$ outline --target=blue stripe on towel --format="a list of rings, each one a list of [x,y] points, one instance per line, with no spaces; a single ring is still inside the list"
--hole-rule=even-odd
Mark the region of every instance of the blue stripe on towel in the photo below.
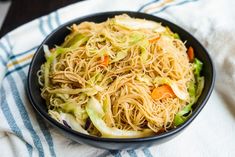
[[[54,145],[52,137],[48,128],[45,123],[46,122],[42,120],[42,118],[37,115],[36,114],[36,118],[39,125],[40,129],[42,132],[45,138],[49,148],[51,156],[53,157],[57,157],[56,156],[54,149]],[[27,76],[23,70],[23,68],[19,69],[21,70],[18,70],[18,74],[19,74],[22,81],[24,84],[27,80],[26,81],[27,77]]]
[[[24,51],[15,55],[11,55],[9,59],[11,60],[17,58],[15,57],[19,57],[28,53],[36,49],[38,46],[36,46],[26,51]]]
[[[149,2],[145,4],[138,9],[138,12],[142,11],[145,7],[150,5],[160,0],[155,0],[150,2]]]
[[[46,139],[49,146],[50,151],[51,155],[51,156],[55,157],[56,155],[54,150],[53,139],[50,133],[48,128],[47,128],[46,124],[42,125],[43,123],[40,122],[40,119],[37,115],[37,121],[39,122],[40,126],[40,128],[44,128],[44,129],[43,133]],[[48,23],[50,30],[51,28],[50,32],[51,31],[54,29],[52,24],[51,17],[52,14],[50,14],[48,18]],[[60,21],[59,16],[57,11],[56,10],[55,15],[56,25],[58,26],[60,25]],[[45,36],[48,34],[43,33],[43,29],[40,29],[42,34]],[[42,20],[41,22],[43,22]]]
[[[8,104],[6,100],[6,96],[5,91],[3,87],[2,86],[0,91],[1,95],[1,99],[0,106],[5,117],[7,121],[7,122],[11,129],[14,133],[14,134],[23,140],[24,140],[24,138],[22,132],[18,126],[11,112]],[[31,145],[26,142],[28,141],[25,141],[26,147],[28,151],[30,157],[32,157],[32,149],[33,149]]]
[[[12,94],[16,105],[20,113],[20,115],[23,121],[24,125],[27,129],[31,135],[32,138],[35,146],[37,149],[40,157],[44,157],[44,153],[41,141],[39,137],[33,128],[33,127],[28,114],[26,109],[20,97],[19,91],[17,89],[16,83],[12,76],[10,74],[7,78],[8,82],[9,82]]]
[[[191,2],[195,2],[199,0],[185,0],[187,1],[182,1],[178,3],[170,4],[172,5],[167,5],[158,11],[151,13],[152,14],[156,14],[161,12],[171,7],[175,6],[179,6],[186,3]]]
[[[46,122],[42,121],[37,117],[37,120],[40,128],[46,140],[49,147],[50,152],[51,156],[55,157],[56,155],[55,150],[54,152],[54,147],[53,140],[48,128],[47,128],[46,124],[42,124]],[[26,74],[22,74],[23,72],[23,68],[24,68],[30,64],[31,63],[28,63],[22,66],[18,66],[14,69],[10,71],[7,72],[5,76],[6,77],[12,73],[14,72],[18,72],[19,73],[21,78],[23,82],[26,82],[25,78],[26,80]],[[25,79],[23,79],[24,77]]]
[[[0,48],[4,51],[8,58],[10,55],[9,49],[8,51],[6,47],[0,40]],[[3,38],[2,37],[2,39],[3,39]]]
[[[50,14],[49,14],[47,18],[48,22],[48,23],[50,30],[53,30],[54,29],[52,23],[51,19],[52,21],[51,15],[52,17],[52,13]]]
[[[11,52],[13,48],[13,47],[11,43],[8,35],[6,35],[5,38],[10,49]]]
[[[13,52],[12,54],[9,58],[9,60],[11,60],[15,59],[15,58],[23,55],[26,54],[34,49],[35,49],[35,47],[31,49],[24,52],[20,53],[16,55],[13,55]],[[13,48],[13,47],[12,43],[11,43],[8,35],[5,36],[6,38],[7,43],[10,48],[11,52]]]
[[[50,133],[49,129],[46,125],[45,123],[47,123],[41,119],[43,118],[38,115],[36,115],[37,123],[38,121],[41,131],[42,131],[47,143],[48,144],[50,153],[52,157],[56,157],[56,154],[54,150],[54,146],[53,139]]]
[[[11,59],[15,59],[15,58],[26,54],[38,48],[38,46],[36,46],[26,51],[19,53],[15,55],[11,55],[10,57],[10,61]],[[40,31],[43,36],[46,36],[47,34],[43,27],[43,21],[41,17],[39,20],[39,27]],[[56,11],[55,18],[57,26],[61,25],[60,19],[59,18],[58,11]],[[8,53],[8,52],[5,46],[0,42],[0,46],[4,51]],[[52,30],[53,28],[52,23],[51,26],[48,27]],[[50,21],[49,23],[51,23]]]
[[[12,73],[22,69],[29,65],[31,63],[27,63],[21,66],[18,66],[12,70],[7,72],[6,71],[5,77],[6,77]]]
[[[40,129],[42,132],[45,138],[49,148],[51,156],[54,157],[56,157],[56,154],[54,150],[54,145],[53,140],[48,127],[46,126],[45,121],[41,120],[43,119],[37,115],[36,114],[36,118],[39,125]],[[22,81],[24,83],[26,82],[27,76],[23,70],[24,69],[20,69],[18,72],[18,74],[19,74]]]
[[[3,59],[1,55],[0,56],[0,61],[5,67],[7,63],[4,59]]]
[[[153,156],[148,148],[145,148],[141,150],[144,152],[144,153],[146,157],[153,157]]]
[[[39,29],[43,36],[47,36],[47,34],[43,26],[43,19],[41,17],[39,20]]]
[[[137,157],[137,155],[135,151],[136,150],[127,150],[127,152],[130,156],[131,157]]]
[[[40,129],[42,132],[45,138],[49,148],[51,156],[54,157],[56,157],[55,151],[54,150],[54,146],[51,134],[50,134],[49,130],[46,125],[47,124],[43,124],[46,123],[40,119],[41,118],[37,116],[37,118],[36,116]],[[19,66],[19,65],[16,67],[14,71],[17,71],[20,76],[21,79],[23,83],[25,83],[27,78],[26,74],[24,73],[23,68],[27,66],[29,64],[27,64],[23,67],[24,66]],[[6,75],[6,76],[10,74],[10,73],[9,71]]]
[[[60,20],[58,11],[55,11],[55,18],[58,26],[62,25],[61,24],[61,21]]]

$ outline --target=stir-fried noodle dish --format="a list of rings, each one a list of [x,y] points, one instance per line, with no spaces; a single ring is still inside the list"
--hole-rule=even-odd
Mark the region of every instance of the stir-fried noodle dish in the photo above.
[[[65,38],[63,43],[50,48],[46,45],[43,46],[45,54],[46,61],[38,72],[38,80],[41,87],[41,95],[45,100],[48,110],[49,115],[63,125],[84,134],[101,137],[110,138],[132,138],[145,137],[162,133],[178,126],[186,121],[191,115],[193,106],[202,92],[204,84],[204,77],[199,75],[203,65],[194,55],[194,51],[193,47],[186,48],[185,41],[181,40],[179,35],[160,23],[143,19],[132,18],[125,14],[111,18],[104,22],[99,23],[89,22],[83,22],[79,24],[73,24],[70,28],[70,33]]]

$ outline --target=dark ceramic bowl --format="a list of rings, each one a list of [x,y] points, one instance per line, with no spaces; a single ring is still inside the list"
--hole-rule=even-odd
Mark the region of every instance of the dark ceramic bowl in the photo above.
[[[173,138],[184,130],[194,119],[200,112],[205,105],[210,96],[213,89],[215,77],[215,71],[213,67],[212,61],[208,53],[204,47],[190,34],[183,29],[168,21],[152,15],[136,12],[124,12],[121,11],[117,12],[109,12],[101,13],[90,15],[73,20],[61,26],[52,32],[42,43],[37,50],[32,60],[29,70],[27,86],[28,96],[30,101],[32,105],[41,116],[48,122],[56,128],[60,130],[65,135],[73,140],[83,144],[87,144],[95,147],[107,149],[132,149],[142,147],[146,147],[155,144],[159,144],[167,141]],[[142,18],[162,23],[163,26],[168,26],[173,32],[177,32],[180,36],[183,41],[187,41],[186,44],[187,47],[192,46],[195,51],[195,56],[203,62],[203,66],[202,75],[205,76],[205,86],[200,97],[197,102],[194,106],[192,114],[190,118],[184,123],[176,128],[164,133],[159,134],[154,136],[141,138],[121,139],[115,138],[116,139],[96,137],[83,134],[70,129],[59,123],[55,120],[50,117],[47,112],[47,108],[44,99],[40,95],[41,91],[37,79],[37,72],[45,61],[42,45],[46,44],[51,48],[55,45],[59,45],[64,41],[65,36],[69,34],[67,27],[75,23],[78,24],[84,21],[102,22],[109,18],[125,13],[132,17]]]

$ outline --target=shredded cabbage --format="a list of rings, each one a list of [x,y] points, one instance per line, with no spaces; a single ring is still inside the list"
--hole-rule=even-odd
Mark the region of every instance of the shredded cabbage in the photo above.
[[[67,39],[62,45],[62,47],[68,48],[67,47],[71,48],[75,48],[81,45],[86,42],[89,38],[90,37],[85,36],[82,34],[75,32],[73,33],[68,36],[67,35]]]
[[[86,110],[92,122],[102,135],[102,137],[117,138],[133,138],[149,136],[154,134],[154,132],[153,131],[149,129],[145,129],[141,131],[127,131],[123,130],[113,127],[108,127],[106,123],[104,122],[102,118],[104,115],[104,113],[101,107],[101,105],[98,101],[98,100],[93,97],[91,97],[88,102],[86,108]]]
[[[75,117],[69,114],[68,114],[61,112],[60,115],[60,117],[63,124],[63,120],[66,121],[69,126],[73,129],[77,131],[88,135],[89,133],[84,129],[83,128],[78,122],[75,118]]]
[[[117,16],[115,19],[114,23],[121,26],[126,28],[129,29],[135,30],[142,29],[151,29],[158,28],[160,24],[157,23],[152,21],[141,19],[135,19],[131,18],[128,16]]]
[[[128,54],[127,51],[123,50],[125,51],[119,51],[116,56],[112,61],[112,62],[116,62],[121,60],[125,58]]]
[[[177,126],[185,122],[190,116],[190,114],[188,114],[192,111],[192,107],[196,102],[200,96],[203,90],[204,86],[204,77],[202,77],[201,78],[200,73],[202,69],[203,63],[199,60],[196,57],[193,65],[194,69],[194,74],[196,82],[192,81],[189,84],[188,90],[190,97],[190,103],[187,105],[180,111],[175,115],[174,121],[174,125]]]

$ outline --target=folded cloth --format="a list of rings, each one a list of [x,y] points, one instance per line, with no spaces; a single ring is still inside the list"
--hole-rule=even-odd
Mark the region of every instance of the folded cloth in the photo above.
[[[223,0],[140,0],[137,1],[129,0],[122,1],[120,0],[89,0],[77,3],[58,10],[48,15],[32,21],[12,31],[0,39],[0,127],[0,157],[14,157],[19,156],[28,157],[41,157],[70,156],[68,157],[86,156],[90,157],[99,156],[129,156],[133,157],[142,156],[150,157],[155,156],[172,156],[176,157],[191,156],[235,156],[235,104],[235,26],[235,1]],[[212,56],[217,73],[216,88],[206,106],[192,124],[180,135],[174,139],[161,145],[152,146],[148,148],[125,151],[111,151],[94,148],[86,145],[79,144],[63,136],[38,116],[28,101],[25,90],[26,80],[31,59],[38,46],[49,33],[60,25],[75,18],[94,13],[115,10],[127,10],[144,12],[164,18],[184,28],[196,37],[206,48]]]

